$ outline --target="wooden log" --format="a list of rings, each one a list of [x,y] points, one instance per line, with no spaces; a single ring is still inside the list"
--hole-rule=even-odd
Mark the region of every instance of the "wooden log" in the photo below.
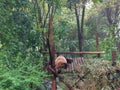
[[[83,52],[57,52],[56,50],[55,54],[105,54],[105,51],[97,51],[91,52],[87,51]],[[41,51],[41,53],[48,54],[48,51]]]

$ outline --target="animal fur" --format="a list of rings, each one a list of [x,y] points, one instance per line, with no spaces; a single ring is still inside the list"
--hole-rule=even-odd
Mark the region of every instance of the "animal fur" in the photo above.
[[[59,56],[55,59],[55,68],[57,69],[61,68],[65,66],[66,63],[67,65],[67,61],[65,57],[61,55]]]

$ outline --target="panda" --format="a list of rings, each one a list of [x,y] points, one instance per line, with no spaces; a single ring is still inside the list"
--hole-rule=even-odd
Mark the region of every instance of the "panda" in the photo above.
[[[59,56],[55,59],[55,69],[65,68],[67,64],[67,61],[65,57],[61,55]]]
[[[55,59],[55,69],[59,69],[62,68],[66,69],[69,65],[70,64],[74,61],[71,59],[69,59],[61,55],[59,56]]]

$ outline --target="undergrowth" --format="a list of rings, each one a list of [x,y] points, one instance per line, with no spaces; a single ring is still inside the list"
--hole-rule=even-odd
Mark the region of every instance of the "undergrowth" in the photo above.
[[[112,66],[110,61],[108,61],[101,59],[89,59],[85,60],[84,64],[80,64],[79,67],[76,66],[76,70],[69,74],[70,75],[66,74],[65,81],[75,88],[75,90],[77,89],[82,90],[117,90],[117,88],[120,88],[120,62],[117,62],[117,65],[113,67],[114,66]],[[80,69],[77,69],[78,67]]]
[[[29,54],[24,58],[23,59],[20,52],[16,57],[11,56],[13,55],[7,55],[9,54],[5,51],[1,51],[0,54],[0,90],[35,90],[38,86],[42,84],[43,80],[47,77],[49,76],[47,74],[43,69],[42,57],[35,60],[35,58],[31,53],[27,53]]]

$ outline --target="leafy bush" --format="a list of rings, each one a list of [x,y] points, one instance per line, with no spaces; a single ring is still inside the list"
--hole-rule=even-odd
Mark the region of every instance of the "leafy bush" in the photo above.
[[[1,71],[0,76],[0,89],[3,90],[35,90],[36,87],[40,85],[40,83],[42,84],[43,79],[47,77],[47,75],[45,71],[43,71],[43,69],[42,58],[38,59],[39,60],[35,63],[33,63],[34,61],[32,57],[36,58],[34,56],[29,53],[25,59],[23,60],[22,56],[21,58],[21,53],[18,54],[17,57],[12,57],[12,55],[10,59],[9,60],[9,56],[8,56],[6,51],[1,51],[0,54],[0,73]],[[13,59],[15,60],[10,60]]]

